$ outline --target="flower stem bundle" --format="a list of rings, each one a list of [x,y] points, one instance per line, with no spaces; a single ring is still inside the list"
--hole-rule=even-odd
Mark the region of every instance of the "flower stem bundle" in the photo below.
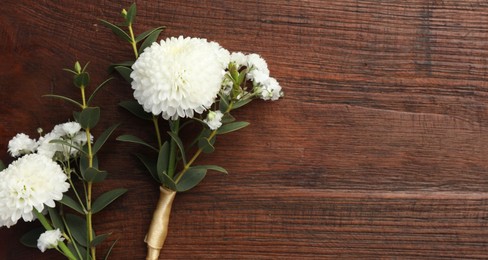
[[[176,192],[160,186],[160,196],[156,206],[148,233],[145,239],[148,249],[146,260],[158,260],[160,252],[164,244],[168,231],[168,227],[171,210],[172,205],[176,194]]]
[[[104,20],[100,21],[131,47],[135,60],[114,64],[111,68],[122,76],[132,87],[135,100],[124,101],[119,104],[134,115],[143,120],[152,121],[156,138],[156,145],[130,134],[120,135],[117,140],[141,145],[149,149],[153,154],[135,154],[159,185],[161,194],[146,239],[149,251],[146,259],[156,259],[167,235],[167,228],[172,202],[176,193],[188,191],[198,185],[204,178],[209,170],[224,173],[228,172],[220,166],[209,164],[196,164],[200,155],[213,152],[218,136],[236,131],[248,126],[248,122],[237,120],[231,113],[257,99],[276,101],[284,95],[277,80],[271,77],[266,61],[257,54],[246,54],[239,52],[230,52],[217,43],[205,39],[180,36],[157,41],[164,28],[163,26],[148,30],[136,36],[133,26],[136,14],[136,4],[127,9],[122,11],[123,20],[122,27]],[[193,136],[182,136],[182,129],[194,123],[201,131]],[[169,129],[166,133],[162,133],[161,118],[165,120]]]

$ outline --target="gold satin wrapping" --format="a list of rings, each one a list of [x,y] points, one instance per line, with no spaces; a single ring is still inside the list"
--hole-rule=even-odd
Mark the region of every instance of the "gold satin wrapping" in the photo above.
[[[168,232],[168,226],[171,209],[174,198],[176,194],[176,191],[170,190],[160,186],[160,196],[155,210],[153,216],[148,233],[146,236],[145,241],[147,243],[148,251],[146,258],[146,260],[157,260],[159,256]]]

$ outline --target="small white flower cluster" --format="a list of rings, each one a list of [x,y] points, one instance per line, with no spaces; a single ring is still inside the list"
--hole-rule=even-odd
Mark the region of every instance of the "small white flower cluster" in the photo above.
[[[41,234],[37,241],[37,246],[41,252],[45,252],[47,248],[48,249],[51,249],[57,247],[58,243],[59,242],[64,240],[64,239],[60,230],[58,229],[54,229],[56,230],[48,230]]]
[[[23,133],[19,133],[9,141],[8,150],[12,157],[18,157],[26,154],[37,153],[52,159],[56,157],[56,159],[65,160],[78,155],[79,151],[72,147],[58,143],[51,143],[52,140],[63,140],[76,147],[82,148],[81,147],[86,144],[87,140],[86,132],[81,130],[80,124],[76,122],[69,122],[57,125],[56,125],[52,131],[41,137],[37,140],[32,139],[27,135]]]
[[[275,101],[284,95],[281,87],[276,79],[270,76],[270,72],[268,66],[266,62],[260,55],[256,54],[250,54],[246,55],[240,52],[233,52],[230,57],[230,61],[234,63],[239,71],[242,67],[246,67],[248,70],[246,77],[247,79],[252,81],[259,94],[261,99]]]
[[[206,119],[204,121],[209,127],[211,130],[215,130],[219,128],[222,124],[221,119],[222,121],[223,114],[221,111],[217,110],[218,111],[209,111],[209,112]]]

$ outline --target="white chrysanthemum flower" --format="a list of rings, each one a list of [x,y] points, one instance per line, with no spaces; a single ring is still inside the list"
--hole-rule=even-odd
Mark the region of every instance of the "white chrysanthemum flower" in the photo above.
[[[0,172],[0,226],[9,226],[16,224],[21,217],[24,221],[32,221],[34,217],[33,211],[35,208],[38,212],[42,212],[45,206],[52,207],[56,206],[54,200],[61,200],[64,193],[71,187],[67,181],[67,177],[59,165],[52,160],[44,156],[36,154],[28,154],[18,159],[9,165],[4,171]]]
[[[48,249],[51,249],[57,247],[58,243],[64,240],[64,239],[60,230],[58,229],[54,229],[56,230],[48,230],[41,234],[37,241],[37,246],[41,252],[45,252],[47,248]]]
[[[35,149],[36,151],[38,145],[36,140],[32,139],[27,135],[23,133],[19,133],[9,141],[8,146],[8,151],[11,155],[12,157],[16,157],[22,155],[35,152]]]
[[[217,110],[218,111],[209,111],[209,112],[206,119],[204,119],[204,122],[208,125],[211,130],[215,130],[219,128],[222,124],[221,119],[222,121],[223,114],[222,112]]]
[[[275,101],[284,95],[283,94],[282,89],[278,82],[275,78],[269,77],[262,85],[260,95],[263,100],[268,100]]]
[[[132,66],[133,72],[129,75],[133,79],[132,84],[135,99],[143,106],[144,110],[156,115],[161,114],[164,119],[176,119],[180,117],[193,117],[194,113],[201,113],[211,106],[219,92],[227,64],[222,64],[230,59],[225,57],[227,51],[216,43],[210,43],[205,39],[184,37],[180,36],[179,38],[169,38],[158,43],[154,43],[144,51]]]
[[[262,57],[257,54],[251,54],[247,55],[247,63],[250,70],[247,75],[247,79],[251,80],[255,83],[262,84],[267,80],[269,79],[269,75],[270,73],[266,62]]]
[[[54,133],[59,136],[65,136],[72,137],[76,135],[81,129],[81,125],[79,123],[75,122],[67,122],[65,123],[56,125],[53,130]]]

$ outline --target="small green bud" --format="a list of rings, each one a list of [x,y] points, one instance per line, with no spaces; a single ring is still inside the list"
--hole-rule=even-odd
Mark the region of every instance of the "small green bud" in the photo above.
[[[76,60],[74,68],[75,72],[79,74],[81,71],[81,66],[79,62],[77,61]]]
[[[122,14],[125,19],[127,15],[127,10],[125,9],[124,8],[121,12],[121,14]]]

